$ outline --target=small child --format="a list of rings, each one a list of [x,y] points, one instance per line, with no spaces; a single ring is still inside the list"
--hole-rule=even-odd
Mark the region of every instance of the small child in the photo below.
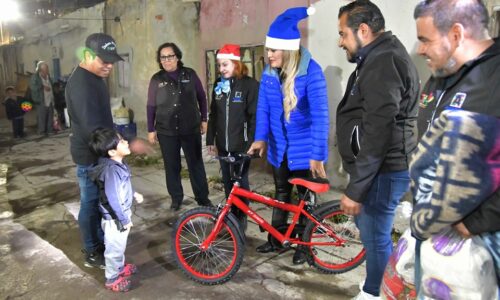
[[[3,103],[5,107],[7,118],[12,121],[12,125],[13,133],[14,138],[21,138],[25,136],[24,131],[24,112],[21,107],[21,103],[22,99],[16,95],[15,90],[13,86],[8,86],[5,90],[6,97]]]
[[[112,129],[96,129],[92,134],[89,143],[91,150],[99,156],[98,164],[93,169],[91,176],[97,183],[101,190],[99,208],[102,214],[101,226],[104,232],[105,253],[104,251],[105,265],[106,288],[116,292],[125,292],[129,290],[131,283],[128,277],[137,272],[137,267],[132,264],[126,264],[124,255],[130,229],[133,225],[131,219],[131,209],[133,197],[140,204],[143,200],[143,196],[132,189],[130,168],[123,162],[123,158],[131,153],[128,142]]]

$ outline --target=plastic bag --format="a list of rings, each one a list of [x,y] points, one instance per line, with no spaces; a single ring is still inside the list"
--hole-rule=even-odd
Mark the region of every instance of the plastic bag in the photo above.
[[[415,245],[416,241],[411,235],[410,229],[406,229],[400,238],[394,251],[390,257],[384,273],[380,293],[381,299],[388,299],[392,300],[405,299],[407,300],[416,299],[416,292],[414,284]]]
[[[464,239],[454,230],[450,227],[441,233],[433,235],[431,238],[422,243],[421,252],[422,280],[419,292],[419,297],[422,296],[426,299],[462,299],[489,300],[498,299],[498,289],[493,260],[480,237],[474,236],[468,239]]]
[[[60,125],[59,117],[57,112],[54,112],[53,117],[53,128],[55,132],[58,132],[62,130],[61,123]]]

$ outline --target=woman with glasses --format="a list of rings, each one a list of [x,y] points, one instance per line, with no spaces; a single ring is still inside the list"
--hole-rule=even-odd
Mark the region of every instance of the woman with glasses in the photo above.
[[[264,71],[260,84],[257,108],[255,141],[251,146],[248,153],[258,152],[261,156],[267,147],[267,160],[272,165],[275,188],[275,198],[290,204],[291,200],[292,185],[287,181],[292,177],[326,177],[324,167],[328,154],[328,140],[329,120],[326,82],[321,68],[306,49],[300,46],[300,33],[297,28],[297,23],[315,11],[311,8],[299,7],[289,9],[282,14],[271,24],[266,40],[267,55],[269,62]],[[288,214],[282,210],[274,209],[271,224],[280,229],[287,225]],[[293,264],[301,264],[305,262],[305,256],[299,247],[293,257]],[[266,253],[276,250],[271,243],[267,242],[257,248],[257,252]],[[299,193],[304,192],[299,188]]]
[[[202,157],[201,140],[201,134],[206,133],[207,123],[207,105],[206,96],[199,78],[193,69],[185,67],[182,61],[182,52],[175,43],[164,43],[158,47],[156,57],[160,70],[152,76],[149,84],[147,106],[148,141],[153,144],[159,142],[164,162],[167,189],[172,200],[171,209],[176,211],[180,209],[184,196],[181,181],[181,158],[180,151],[182,147],[187,164],[191,183],[197,204],[204,206],[213,206],[208,197],[208,186]]]
[[[248,70],[245,64],[241,62],[240,45],[226,44],[217,52],[217,61],[219,68],[220,76],[215,83],[210,110],[206,143],[209,154],[224,156],[230,155],[236,157],[240,154],[246,152],[252,143],[255,130],[255,116],[258,92],[258,81],[248,76]],[[220,161],[225,193],[226,197],[231,193],[232,185],[229,162]],[[243,165],[240,183],[242,188],[249,189],[248,172],[250,162],[246,160]],[[246,215],[236,208],[234,212],[240,221],[242,228],[246,230]]]

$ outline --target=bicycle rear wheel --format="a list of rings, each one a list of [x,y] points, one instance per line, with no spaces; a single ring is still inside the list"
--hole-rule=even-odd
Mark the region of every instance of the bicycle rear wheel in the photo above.
[[[208,249],[204,251],[199,247],[212,231],[215,225],[217,218],[215,209],[206,207],[199,207],[188,211],[179,218],[174,227],[173,234],[173,252],[177,264],[180,268],[190,279],[203,284],[211,285],[224,283],[230,279],[238,270],[241,264],[243,258],[244,250],[243,242],[240,237],[236,226],[231,222],[224,221],[221,230]]]
[[[303,241],[315,243],[335,243],[341,239],[345,242],[341,245],[320,245],[304,246],[308,261],[312,265],[324,273],[343,273],[355,268],[361,264],[365,258],[365,251],[361,241],[359,231],[356,226],[352,217],[344,214],[339,205],[334,205],[329,208],[323,209],[317,214],[312,213],[317,216],[317,220],[326,228],[330,228],[335,234],[329,235],[326,231],[312,222],[308,222],[304,231]]]

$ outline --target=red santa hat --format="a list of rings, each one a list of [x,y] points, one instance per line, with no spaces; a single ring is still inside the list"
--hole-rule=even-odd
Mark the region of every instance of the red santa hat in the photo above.
[[[236,60],[240,61],[241,58],[240,53],[240,47],[239,45],[231,44],[225,44],[222,48],[221,47],[217,53],[216,59],[225,59]]]

